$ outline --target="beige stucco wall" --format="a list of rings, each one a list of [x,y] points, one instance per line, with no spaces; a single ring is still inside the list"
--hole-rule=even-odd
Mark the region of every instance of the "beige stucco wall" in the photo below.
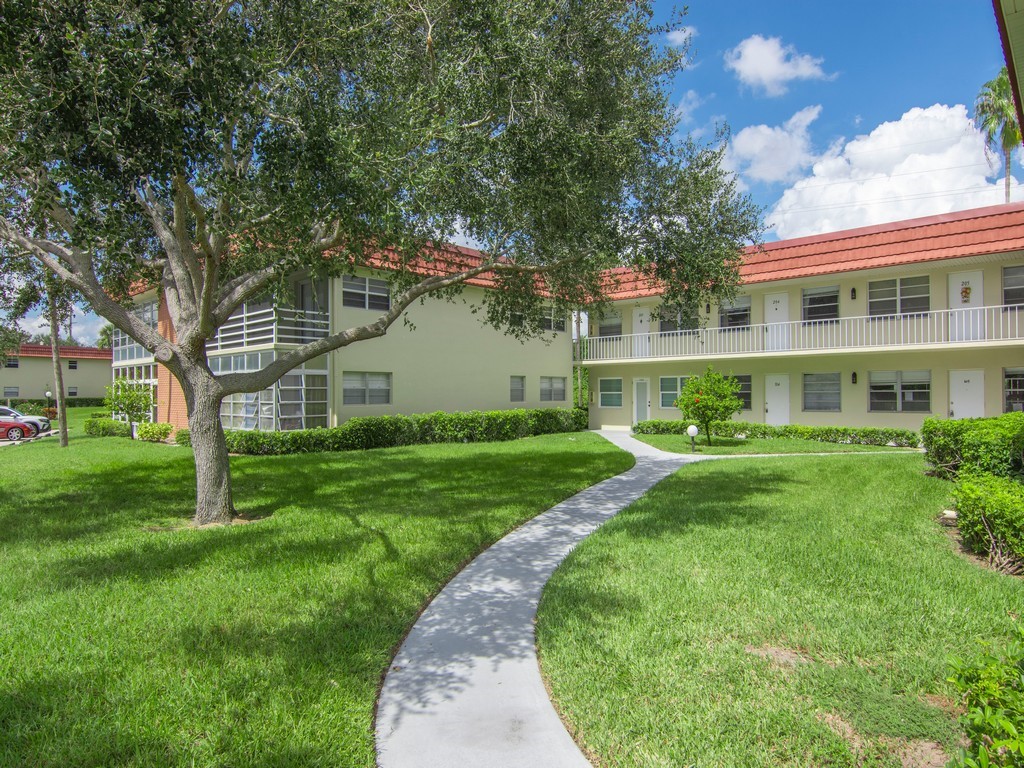
[[[354,416],[419,413],[437,410],[451,411],[551,407],[572,407],[572,371],[571,326],[567,318],[566,332],[547,333],[544,338],[522,342],[483,323],[483,313],[472,314],[472,306],[482,301],[483,289],[470,287],[452,302],[429,298],[422,304],[414,304],[405,314],[415,327],[397,321],[383,338],[359,342],[330,354],[332,414],[335,425]],[[342,379],[344,371],[392,373],[392,403],[388,405],[343,405]],[[340,330],[374,321],[380,312],[342,307],[341,280],[334,280],[331,289],[332,329]],[[563,402],[540,402],[540,376],[565,377],[567,398]],[[510,401],[510,376],[526,376],[525,402]]]
[[[0,396],[6,387],[18,387],[19,393],[18,397],[28,399],[44,399],[46,391],[54,391],[52,362],[49,358],[20,356],[18,369],[0,366]],[[70,388],[77,387],[77,396],[93,398],[105,397],[105,387],[111,383],[111,365],[109,360],[97,359],[77,359],[78,366],[77,370],[69,370],[68,361],[77,358],[69,357],[61,359],[64,386],[66,393]]]

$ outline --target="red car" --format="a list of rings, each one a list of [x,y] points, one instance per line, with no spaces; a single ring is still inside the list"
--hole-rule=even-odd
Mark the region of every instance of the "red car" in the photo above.
[[[35,427],[29,423],[11,420],[0,420],[0,440],[18,441],[26,437],[34,437],[37,433]]]

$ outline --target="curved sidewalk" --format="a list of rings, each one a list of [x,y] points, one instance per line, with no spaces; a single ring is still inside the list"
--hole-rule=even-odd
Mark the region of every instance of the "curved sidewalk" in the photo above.
[[[542,588],[562,559],[586,536],[657,483],[683,465],[711,457],[682,456],[659,451],[621,432],[601,431],[601,436],[638,457],[633,469],[592,486],[561,503],[509,534],[475,559],[438,594],[412,628],[386,676],[378,704],[375,728],[379,768],[451,768],[544,766],[548,768],[588,768],[589,764],[565,729],[546,693],[535,652],[534,620]]]

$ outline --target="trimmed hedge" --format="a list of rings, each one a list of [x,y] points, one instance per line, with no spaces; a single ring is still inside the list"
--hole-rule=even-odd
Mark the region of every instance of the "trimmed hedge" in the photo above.
[[[964,543],[972,552],[988,555],[993,538],[999,542],[1016,558],[1024,560],[1024,484],[1012,479],[985,473],[972,473],[962,472],[952,494],[957,510],[957,522]]]
[[[131,425],[127,423],[107,418],[89,418],[84,423],[84,430],[87,435],[96,436],[102,436],[131,437]]]
[[[281,432],[229,431],[225,433],[228,449],[231,453],[247,455],[278,455],[296,453],[347,451],[431,443],[480,442],[504,441],[537,435],[586,430],[589,416],[585,409],[515,409],[503,411],[438,412],[405,416],[356,417],[336,427]]]
[[[102,407],[104,403],[104,398],[100,397],[93,398],[89,397],[76,397],[66,396],[65,400],[68,407]],[[52,397],[48,404],[46,399],[24,398],[10,398],[11,407],[17,410],[23,410],[20,406],[29,405],[34,405],[44,407],[53,404],[54,400]]]
[[[899,447],[919,447],[921,440],[917,433],[911,430],[869,427],[847,427],[791,425],[773,425],[736,421],[712,422],[712,435],[720,437],[735,437],[742,435],[747,438],[763,439],[782,438],[795,438],[819,442],[884,446],[889,444]],[[689,423],[684,420],[650,420],[639,422],[633,430],[638,434],[685,434]]]
[[[180,428],[175,433],[173,438],[176,445],[187,447],[191,447],[191,443],[190,432],[188,428]]]
[[[138,439],[151,442],[163,442],[169,437],[173,429],[172,425],[168,423],[158,423],[143,422],[138,424],[136,432]]]
[[[938,476],[953,478],[962,470],[985,472],[1004,477],[1020,477],[1024,468],[1021,463],[1024,450],[1024,412],[1014,412],[997,417],[953,420],[932,418],[925,419],[922,429],[922,434],[927,459]]]

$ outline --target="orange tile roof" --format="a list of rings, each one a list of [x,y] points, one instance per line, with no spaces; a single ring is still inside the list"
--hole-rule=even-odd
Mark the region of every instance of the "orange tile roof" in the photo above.
[[[742,285],[894,266],[1024,250],[1024,202],[1002,205],[945,214],[769,243],[760,248],[747,248],[739,271]],[[621,300],[656,296],[661,293],[660,285],[629,268],[617,268],[606,272],[611,300]]]
[[[95,359],[112,360],[112,350],[93,347],[80,347],[60,346],[59,351],[61,359]],[[17,356],[22,357],[51,357],[51,349],[50,345],[21,344]]]

